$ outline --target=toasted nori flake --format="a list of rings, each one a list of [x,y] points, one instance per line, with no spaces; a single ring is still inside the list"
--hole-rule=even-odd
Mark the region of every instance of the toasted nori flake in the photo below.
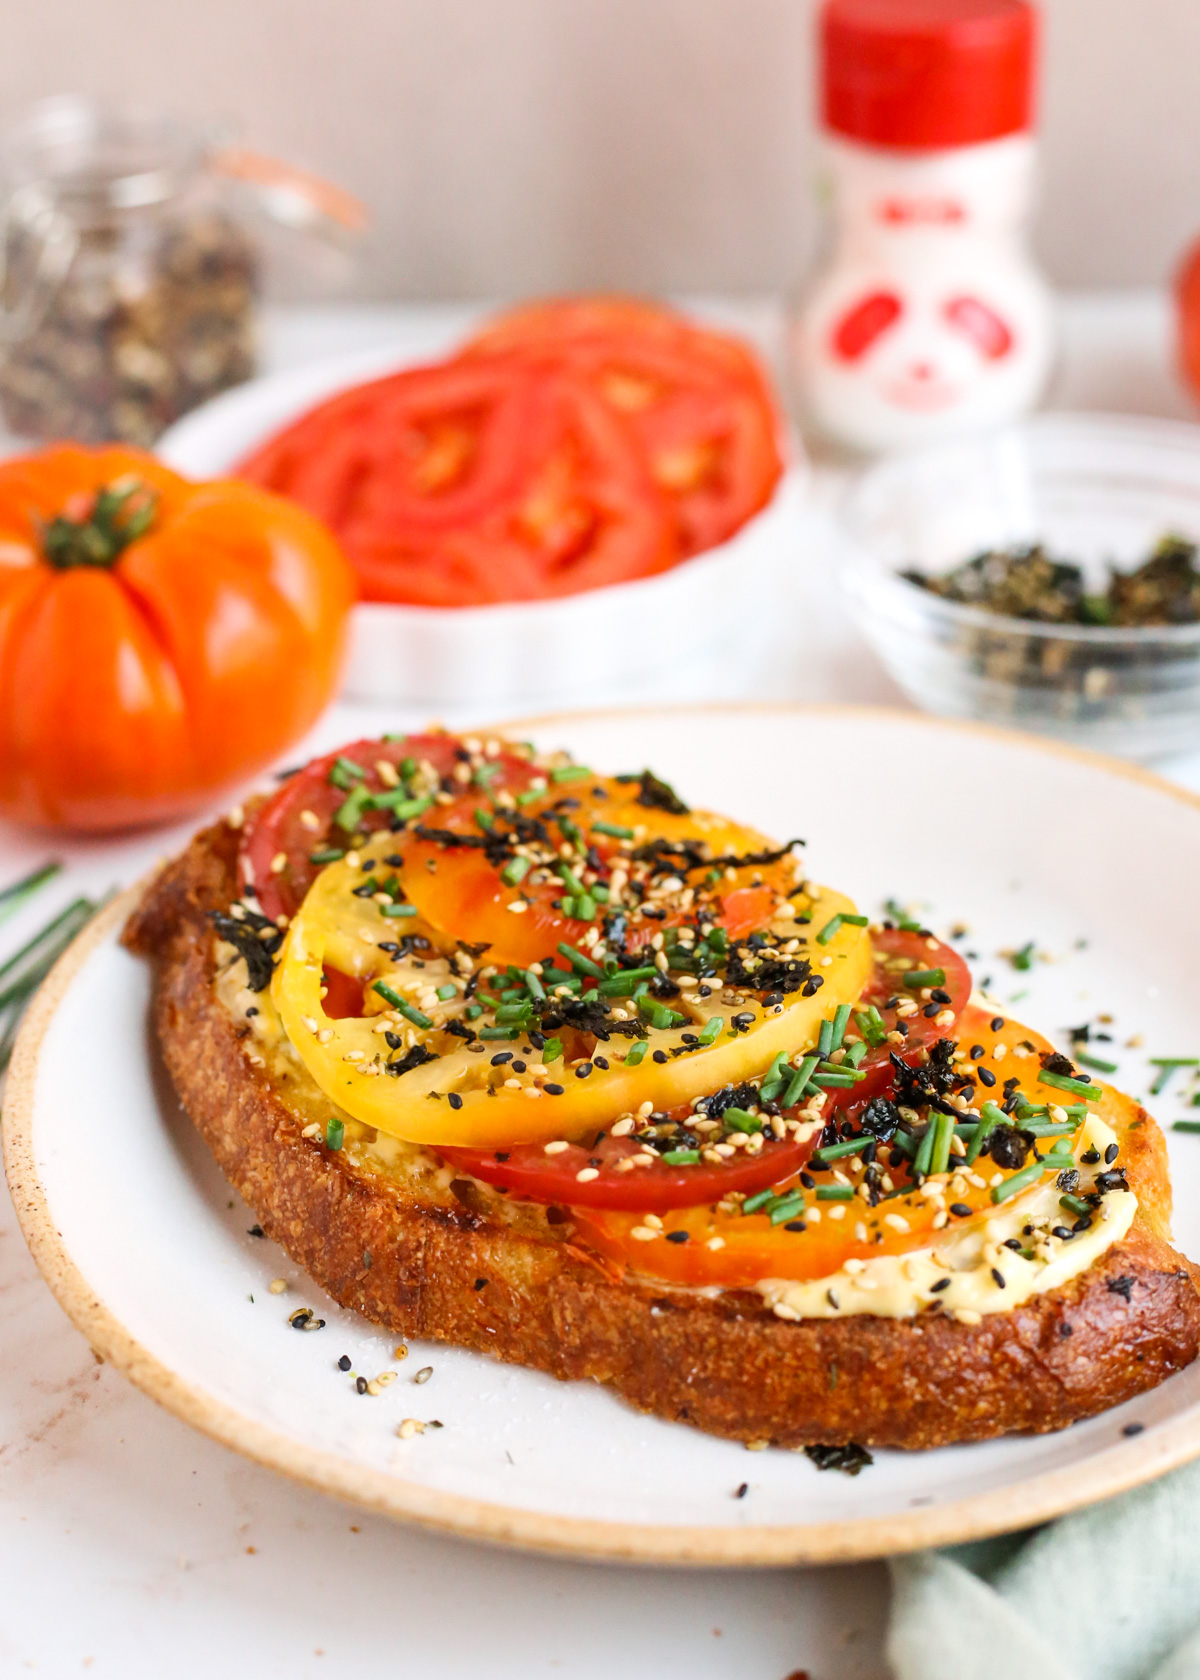
[[[416,1044],[402,1058],[384,1063],[385,1073],[398,1077],[418,1067],[437,1059],[436,1055],[421,1044]]]
[[[1031,1146],[1031,1139],[1018,1128],[1007,1125],[997,1125],[985,1140],[982,1152],[989,1155],[998,1167],[1015,1171],[1024,1166]]]
[[[1077,1077],[1076,1070],[1069,1058],[1057,1051],[1041,1052],[1040,1061],[1043,1069],[1060,1076],[1072,1078]]]
[[[809,960],[772,959],[759,960],[753,968],[748,968],[739,948],[730,953],[725,973],[725,984],[762,993],[778,993],[782,996],[801,990],[813,974]]]
[[[639,782],[638,803],[647,808],[658,809],[677,815],[690,815],[690,809],[669,784],[658,777],[647,768],[639,776],[627,778]]]
[[[533,1007],[540,1013],[540,1027],[552,1031],[562,1027],[569,1027],[581,1032],[586,1032],[603,1041],[608,1041],[613,1034],[641,1039],[647,1037],[647,1029],[639,1019],[613,1020],[607,999],[599,998],[586,1002],[572,997],[555,997],[534,1001]]]
[[[868,1102],[860,1117],[861,1130],[886,1143],[892,1139],[900,1125],[900,1117],[897,1105],[886,1097],[876,1096]]]
[[[225,913],[214,911],[209,914],[217,934],[235,947],[246,962],[249,989],[256,993],[264,991],[270,983],[275,966],[275,954],[282,944],[284,933],[266,918],[248,911],[243,919],[236,919]]]
[[[759,1094],[757,1087],[749,1083],[742,1083],[737,1085],[728,1084],[699,1102],[696,1110],[705,1112],[710,1119],[719,1119],[729,1107],[748,1109],[757,1103]]]
[[[1128,1189],[1125,1173],[1125,1169],[1121,1167],[1098,1174],[1094,1182],[1096,1190],[1102,1195],[1117,1190],[1124,1190]]]
[[[469,1041],[475,1036],[471,1029],[462,1020],[452,1019],[447,1022],[444,1029],[446,1032]]]
[[[458,939],[455,947],[460,951],[473,958],[477,958],[491,949],[491,942],[485,941],[473,943]]]
[[[927,1062],[913,1066],[892,1051],[890,1058],[895,1074],[894,1094],[897,1105],[915,1108],[930,1107],[959,1118],[959,1111],[945,1099],[953,1088],[956,1078],[952,1064],[957,1045],[950,1039],[940,1039],[931,1047]]]
[[[873,1457],[869,1451],[856,1443],[851,1442],[843,1445],[809,1445],[804,1448],[805,1453],[819,1470],[836,1470],[851,1476],[857,1476],[863,1468],[873,1464]]]
[[[1117,1277],[1106,1279],[1106,1288],[1111,1292],[1121,1295],[1128,1303],[1131,1299],[1132,1290],[1136,1279],[1130,1275],[1122,1275]]]

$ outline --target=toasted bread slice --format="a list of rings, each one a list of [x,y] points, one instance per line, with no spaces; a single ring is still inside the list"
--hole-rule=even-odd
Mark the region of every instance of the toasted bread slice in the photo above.
[[[208,915],[234,899],[238,833],[221,823],[203,833],[155,881],[125,931],[125,943],[155,967],[154,1019],[164,1058],[181,1100],[227,1176],[254,1210],[266,1232],[338,1302],[401,1335],[442,1340],[568,1379],[601,1381],[641,1410],[741,1441],[786,1446],[848,1442],[912,1449],[1064,1427],[1148,1390],[1195,1358],[1200,1344],[1200,1275],[1164,1238],[1169,1207],[1141,1205],[1127,1236],[1066,1286],[971,1325],[934,1312],[915,1320],[867,1316],[785,1322],[757,1294],[733,1290],[712,1297],[626,1276],[572,1240],[575,1229],[563,1212],[506,1202],[421,1156],[409,1170],[388,1170],[359,1152],[327,1150],[319,1136],[304,1136],[308,1114],[255,1054],[249,1029],[217,997],[217,944]],[[1166,1157],[1161,1132],[1146,1115],[1138,1148]]]

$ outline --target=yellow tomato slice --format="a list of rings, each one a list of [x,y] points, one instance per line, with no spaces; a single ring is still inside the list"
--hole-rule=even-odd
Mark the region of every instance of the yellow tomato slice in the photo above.
[[[290,1041],[318,1085],[354,1118],[407,1141],[487,1147],[581,1137],[646,1102],[664,1110],[764,1071],[780,1051],[791,1056],[816,1042],[821,1021],[858,996],[872,969],[868,930],[842,918],[857,917],[852,901],[835,892],[811,887],[785,903],[788,918],[766,925],[778,942],[796,936],[796,913],[810,914],[824,941],[811,947],[813,972],[823,983],[810,997],[796,990],[771,1003],[746,992],[715,989],[704,999],[691,989],[670,1000],[681,1024],[649,1028],[645,1049],[618,1033],[592,1050],[590,1041],[567,1045],[567,1059],[544,1065],[523,1031],[504,1042],[525,1068],[513,1084],[513,1071],[446,1030],[466,1014],[460,959],[436,953],[456,930],[423,918],[383,919],[381,903],[357,895],[367,864],[381,877],[395,838],[385,835],[360,856],[328,866],[314,883],[290,926],[271,991]],[[323,981],[326,965],[363,983],[365,1015],[334,1020],[323,1008]],[[397,928],[422,934],[436,948],[432,954],[380,950],[381,941],[395,945]],[[427,1051],[432,1058],[394,1078],[384,1070],[400,1045]],[[436,861],[448,878],[459,852],[443,849]],[[470,1025],[473,1032],[495,1024],[492,1009]],[[702,1031],[720,1022],[711,1043],[696,1042]],[[419,868],[408,893],[416,905]],[[375,991],[381,981],[391,996]]]

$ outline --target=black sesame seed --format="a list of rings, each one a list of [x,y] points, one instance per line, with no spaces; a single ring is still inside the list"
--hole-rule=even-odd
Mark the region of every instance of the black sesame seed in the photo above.
[[[997,1084],[996,1076],[992,1071],[984,1067],[979,1067],[976,1071],[977,1076],[981,1084],[986,1088],[992,1088]]]
[[[1063,1225],[1058,1225],[1053,1228],[1052,1235],[1062,1240],[1069,1240],[1074,1234],[1071,1229]]]
[[[461,1109],[463,1105],[462,1097],[459,1094],[450,1092],[447,1099],[451,1109],[456,1111]]]
[[[785,1223],[784,1230],[793,1233],[802,1233],[806,1231],[806,1226],[804,1222],[800,1221],[792,1221]]]
[[[993,1266],[991,1269],[991,1275],[998,1288],[1003,1289],[1007,1287],[1006,1280],[1004,1276],[999,1269]]]
[[[527,1071],[527,1064],[521,1060],[514,1060],[511,1065],[512,1072],[519,1074],[523,1073]]]
[[[352,1362],[349,1356],[343,1355],[338,1359],[337,1364],[338,1369],[343,1372],[348,1372],[351,1368]]]
[[[1022,1252],[1022,1245],[1019,1239],[1015,1238],[1004,1239],[1003,1246],[1017,1252]]]
[[[657,1063],[662,1064],[667,1062],[668,1058],[666,1052],[659,1050],[655,1050],[652,1054],[652,1060]]]
[[[974,1211],[969,1205],[961,1203],[955,1203],[950,1205],[949,1212],[956,1217],[971,1217]]]
[[[985,1056],[986,1052],[983,1046],[976,1044],[971,1047],[970,1054],[971,1059],[977,1061],[981,1059]]]
[[[998,1032],[1002,1030],[1005,1025],[1005,1018],[997,1016],[991,1019],[990,1023],[990,1027],[993,1032]]]
[[[488,1282],[487,1278],[476,1278],[474,1282],[474,1289],[476,1292],[480,1291],[486,1287]]]
[[[367,1379],[360,1376],[356,1380],[356,1390],[361,1396],[367,1393]]]
[[[507,1050],[493,1055],[490,1060],[492,1066],[501,1066],[512,1060],[512,1052]]]
[[[261,1225],[256,1224],[248,1229],[247,1234],[256,1238],[263,1238],[265,1233]]]
[[[1124,1425],[1122,1429],[1122,1434],[1127,1437],[1135,1436],[1144,1431],[1145,1426],[1143,1423],[1134,1421]]]
[[[689,1233],[685,1230],[677,1230],[666,1233],[666,1240],[673,1243],[678,1244],[686,1243],[689,1239]]]
[[[493,1156],[495,1160],[502,1163],[507,1162],[510,1158],[510,1151],[496,1151]]]
[[[748,1491],[748,1483],[744,1482],[735,1490],[734,1497],[738,1499],[743,1499],[746,1495]]]
[[[809,1173],[801,1171],[800,1176],[800,1180],[803,1187],[808,1190],[814,1189],[816,1182],[814,1177]]]
[[[949,1277],[943,1277],[932,1284],[930,1287],[930,1293],[938,1293],[943,1291],[950,1286],[951,1280]]]
[[[1107,1147],[1104,1153],[1104,1158],[1105,1164],[1110,1166],[1116,1160],[1119,1153],[1119,1145],[1115,1142]]]
[[[593,1063],[595,1067],[599,1068],[603,1071],[608,1071],[610,1063],[603,1057],[598,1055],[593,1057]]]
[[[1063,1321],[1059,1326],[1059,1331],[1060,1337],[1065,1338],[1070,1337],[1073,1333],[1073,1327],[1069,1322]]]
[[[555,1096],[564,1094],[564,1087],[555,1083],[546,1083],[542,1088],[548,1094]]]
[[[592,1073],[592,1064],[589,1060],[578,1065],[574,1070],[576,1078],[581,1079],[587,1078]]]

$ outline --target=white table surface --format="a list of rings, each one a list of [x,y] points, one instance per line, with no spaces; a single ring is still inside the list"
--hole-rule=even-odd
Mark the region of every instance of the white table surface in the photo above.
[[[887,1583],[882,1565],[776,1572],[638,1571],[523,1557],[396,1526],[289,1483],[191,1432],[94,1359],[35,1273],[6,1198],[0,1201],[0,1672],[207,1680],[224,1670],[267,1677],[339,1676],[370,1672],[518,1680],[560,1674],[574,1680],[779,1680],[805,1669],[817,1680],[880,1680]],[[817,474],[815,505],[753,645],[662,670],[640,687],[576,694],[575,704],[766,698],[904,703],[847,622],[826,571],[826,507],[840,476],[828,467]],[[1156,294],[1108,294],[1067,298],[1063,311],[1063,354],[1048,405],[1190,417],[1194,411],[1169,367],[1167,306]],[[189,833],[191,823],[172,834],[61,846],[0,829],[0,881],[54,852],[70,864],[65,876],[4,932],[11,947],[72,893],[126,882]],[[271,369],[394,340],[419,346],[429,312],[374,307],[280,312],[267,321],[263,351]],[[334,706],[313,735],[322,745],[423,717]],[[773,350],[780,318],[770,303],[729,306],[731,316]],[[1169,767],[1181,780],[1200,788],[1200,755]],[[467,319],[465,310],[437,310],[438,319]]]

